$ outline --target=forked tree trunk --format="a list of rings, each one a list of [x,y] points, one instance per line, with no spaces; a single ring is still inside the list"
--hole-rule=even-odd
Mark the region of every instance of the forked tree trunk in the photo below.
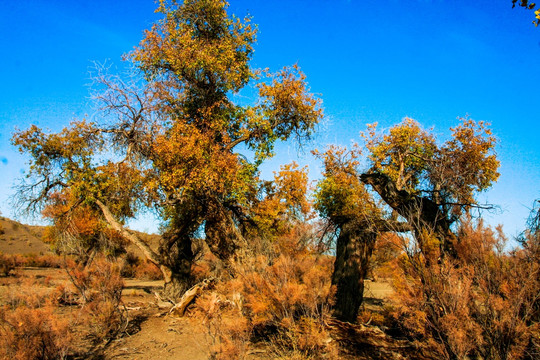
[[[340,320],[355,323],[358,315],[359,309],[363,301],[364,287],[364,279],[367,274],[369,266],[369,259],[373,250],[378,233],[367,227],[363,228],[359,225],[353,222],[349,222],[341,227],[340,233],[337,241],[336,256],[332,278],[332,284],[336,286],[337,290],[336,295],[336,302],[334,308],[334,316]]]
[[[457,254],[454,245],[455,237],[450,228],[453,221],[450,215],[444,212],[440,205],[428,198],[411,194],[404,190],[399,190],[393,180],[383,173],[373,172],[375,173],[361,174],[360,179],[365,185],[371,185],[374,189],[388,205],[400,215],[405,218],[412,228],[421,250],[426,255],[430,252],[428,248],[429,241],[429,237],[435,237],[439,244],[440,256],[449,255],[456,258]],[[432,260],[427,255],[426,262]]]

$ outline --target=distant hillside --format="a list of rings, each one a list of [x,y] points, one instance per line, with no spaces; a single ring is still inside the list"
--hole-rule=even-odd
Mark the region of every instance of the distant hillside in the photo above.
[[[51,252],[50,245],[43,242],[42,237],[45,230],[45,226],[35,226],[23,224],[13,220],[0,216],[0,252],[7,254],[42,254]],[[159,235],[142,233],[137,231],[133,231],[140,237],[154,248],[157,248],[161,237]],[[144,257],[142,253],[136,246],[129,244],[126,250],[135,254],[140,257]]]
[[[4,217],[0,217],[0,252],[7,254],[41,254],[50,252],[50,246],[42,241],[42,237],[45,227],[41,226],[34,226],[23,224],[13,220]]]

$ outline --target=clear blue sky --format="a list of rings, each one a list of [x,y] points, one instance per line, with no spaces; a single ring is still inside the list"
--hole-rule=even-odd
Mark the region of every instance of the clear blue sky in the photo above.
[[[312,147],[322,148],[329,143],[347,145],[356,139],[367,123],[377,122],[387,128],[409,115],[444,138],[448,135],[448,127],[456,125],[458,116],[470,115],[473,119],[489,121],[500,142],[497,149],[501,163],[501,180],[481,199],[501,206],[503,213],[489,217],[489,223],[503,223],[507,234],[515,235],[522,229],[533,200],[540,197],[540,29],[532,26],[533,12],[511,8],[511,0],[384,0],[231,0],[230,12],[240,16],[250,14],[260,27],[253,65],[276,70],[283,66],[298,63],[307,76],[312,91],[320,95],[323,100],[326,118]],[[74,119],[93,114],[87,85],[92,61],[107,62],[121,66],[121,56],[132,49],[142,39],[142,31],[157,19],[153,0],[77,1],[69,0],[0,0],[0,80],[0,210],[4,216],[13,217],[8,201],[13,195],[13,187],[25,167],[25,159],[16,153],[9,140],[15,127],[24,129],[33,124],[57,131]],[[319,164],[307,154],[297,157],[295,145],[287,144],[278,147],[279,155],[264,168],[265,175],[292,158],[310,165],[312,179],[319,176]],[[153,230],[154,226],[143,222],[138,228]]]

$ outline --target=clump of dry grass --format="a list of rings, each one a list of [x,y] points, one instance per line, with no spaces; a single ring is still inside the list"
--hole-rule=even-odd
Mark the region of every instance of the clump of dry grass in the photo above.
[[[276,241],[273,252],[266,248],[266,254],[240,259],[230,265],[231,277],[219,281],[211,292],[205,294],[198,299],[195,307],[194,316],[204,324],[209,338],[210,350],[210,357],[214,359],[244,359],[248,354],[250,341],[264,341],[276,358],[305,358],[322,359],[337,357],[337,348],[324,324],[325,318],[329,316],[329,309],[333,295],[330,280],[332,261],[330,257],[318,254],[301,245],[293,238],[282,237]]]

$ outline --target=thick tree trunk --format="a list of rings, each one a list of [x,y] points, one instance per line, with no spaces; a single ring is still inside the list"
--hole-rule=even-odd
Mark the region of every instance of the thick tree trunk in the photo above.
[[[169,300],[176,303],[184,293],[188,289],[193,285],[194,280],[192,274],[192,265],[195,259],[195,255],[192,249],[192,239],[180,229],[176,229],[163,233],[162,242],[159,249],[163,264],[166,264],[166,268],[170,269],[170,275],[164,277],[165,281],[165,285],[162,295]],[[165,274],[164,270],[161,271]]]
[[[337,290],[336,295],[336,302],[334,308],[334,315],[338,320],[354,323],[358,315],[359,309],[363,301],[364,285],[364,279],[367,273],[369,266],[369,259],[373,251],[377,236],[377,232],[353,222],[349,222],[341,227],[340,233],[337,241],[336,256],[332,278],[332,284],[336,286]]]
[[[221,204],[212,204],[207,211],[205,226],[205,235],[206,241],[211,251],[221,260],[226,262],[232,258],[240,249],[246,248],[245,240],[240,232],[231,215],[228,209],[224,208]]]
[[[160,291],[161,298],[175,304],[192,285],[192,281],[191,277],[187,278],[178,274],[169,273],[171,274],[168,276],[164,276],[165,283],[162,291]]]

